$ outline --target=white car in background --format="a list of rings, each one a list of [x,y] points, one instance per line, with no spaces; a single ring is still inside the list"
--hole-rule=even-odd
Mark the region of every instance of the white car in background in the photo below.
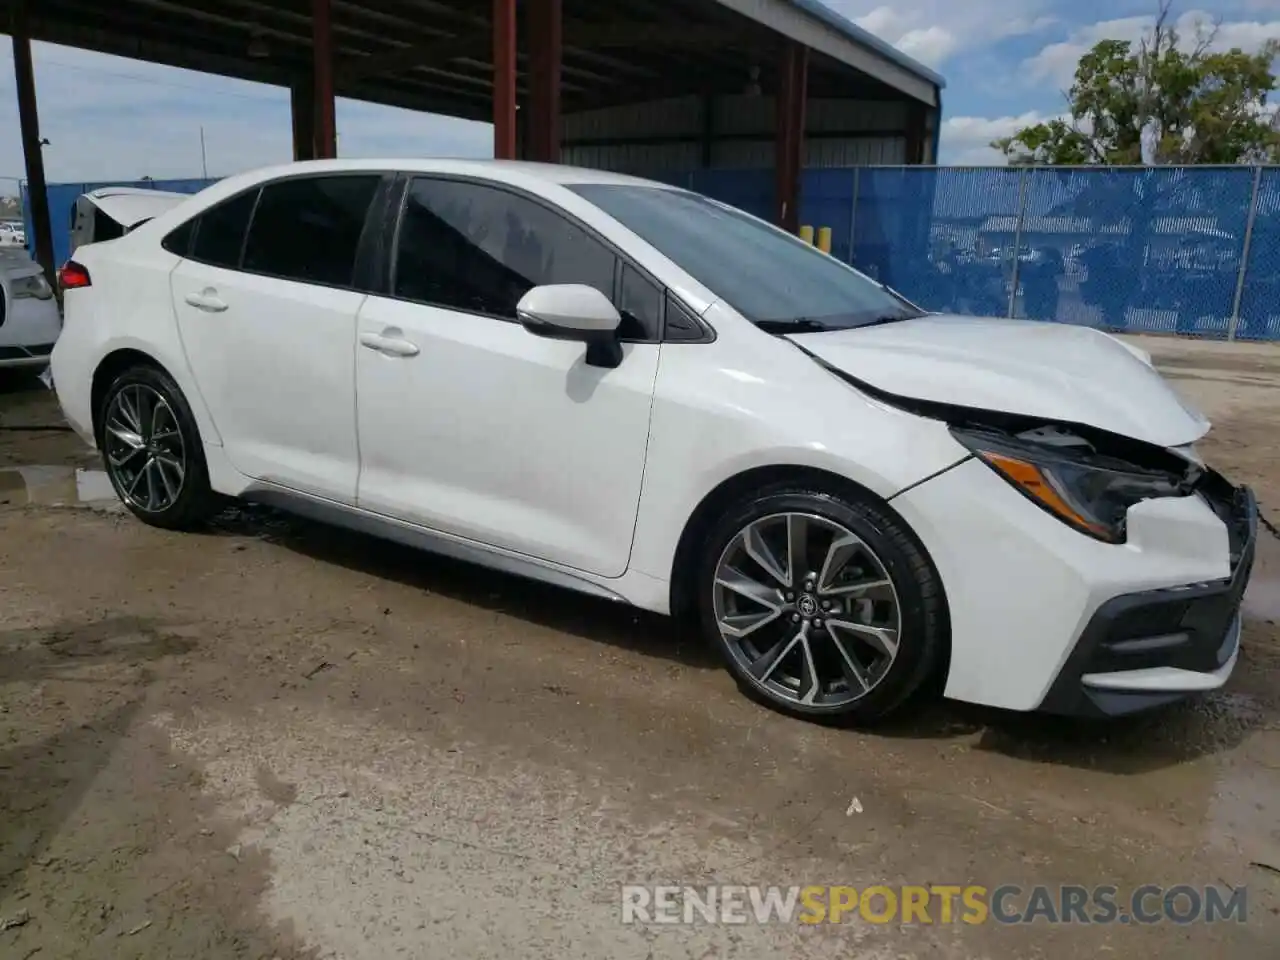
[[[13,248],[25,248],[26,243],[25,228],[21,221],[0,221],[0,249]]]
[[[100,449],[115,491],[140,520],[166,528],[193,527],[218,508],[218,494],[265,502],[544,581],[694,620],[746,692],[797,716],[882,717],[936,677],[950,697],[1011,709],[1100,714],[1123,713],[1222,686],[1238,660],[1241,597],[1251,572],[1257,517],[1253,496],[1203,464],[1193,447],[1210,425],[1182,403],[1141,352],[1088,327],[928,314],[848,266],[762,221],[688,191],[599,171],[519,163],[408,160],[295,163],[225,180],[113,242],[85,247],[62,269],[67,325],[52,355],[55,384],[68,422]]]
[[[59,309],[51,288],[40,266],[32,260],[24,249],[9,251],[0,248],[0,369],[12,367],[40,367],[48,364],[50,355],[61,328]]]
[[[141,188],[107,187],[94,190],[80,196],[72,207],[70,229],[70,249],[72,253],[84,245],[116,239],[156,216],[166,212],[191,197],[187,194]]]

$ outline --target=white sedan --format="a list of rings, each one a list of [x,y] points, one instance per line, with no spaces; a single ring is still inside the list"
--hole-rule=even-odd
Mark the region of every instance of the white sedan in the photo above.
[[[0,221],[0,248],[14,248],[25,249],[26,245],[25,227],[21,222],[13,221]]]
[[[48,365],[53,346],[59,335],[61,324],[57,302],[41,267],[33,261],[24,249],[9,251],[0,249],[0,369],[15,367],[42,367]]]
[[[53,375],[66,418],[99,449],[120,498],[144,522],[177,529],[197,524],[217,508],[219,494],[266,502],[539,580],[694,620],[746,692],[795,715],[879,718],[934,680],[953,698],[1018,710],[1116,714],[1222,686],[1238,658],[1240,601],[1252,563],[1256,521],[1254,498],[1201,462],[1193,447],[1209,424],[1181,402],[1141,353],[1092,328],[926,314],[888,289],[773,226],[691,192],[598,171],[514,163],[406,160],[297,163],[227,179],[117,240],[82,247],[62,271],[67,326],[53,354]]]

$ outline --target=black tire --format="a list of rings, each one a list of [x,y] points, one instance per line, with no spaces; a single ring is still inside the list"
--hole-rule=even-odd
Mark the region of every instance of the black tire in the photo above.
[[[856,491],[835,493],[805,484],[781,483],[763,489],[728,509],[707,535],[696,566],[696,603],[700,630],[724,658],[730,672],[746,695],[786,714],[809,719],[832,718],[864,723],[880,720],[907,702],[942,667],[949,640],[949,626],[942,582],[922,545],[902,520],[879,499]],[[782,514],[803,514],[842,526],[870,549],[890,582],[899,613],[895,655],[887,657],[876,682],[856,699],[841,703],[802,703],[787,699],[754,677],[721,631],[715,607],[716,577],[721,560],[749,524]],[[814,631],[814,646],[828,642],[829,633]],[[781,620],[771,627],[785,634],[794,629]],[[848,681],[845,696],[855,696],[852,679]],[[792,611],[785,619],[801,615]]]
[[[138,365],[125,370],[113,380],[104,395],[95,417],[98,444],[106,471],[117,494],[125,505],[137,518],[150,525],[170,530],[188,530],[198,527],[220,509],[220,499],[211,489],[201,438],[189,405],[180,388],[166,372],[156,366]],[[127,477],[111,460],[107,434],[108,415],[120,394],[140,387],[159,395],[172,413],[181,442],[184,464],[183,474],[176,495],[152,509],[148,509],[126,489]]]

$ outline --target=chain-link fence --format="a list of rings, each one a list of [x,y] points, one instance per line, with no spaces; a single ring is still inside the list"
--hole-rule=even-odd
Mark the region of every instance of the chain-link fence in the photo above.
[[[831,252],[932,310],[1076,323],[1117,331],[1171,333],[1217,338],[1280,339],[1280,169],[1248,167],[1052,168],[953,168],[912,166],[806,170],[802,186],[801,223],[832,230]],[[772,171],[711,171],[671,179],[761,216],[770,216],[773,203]]]

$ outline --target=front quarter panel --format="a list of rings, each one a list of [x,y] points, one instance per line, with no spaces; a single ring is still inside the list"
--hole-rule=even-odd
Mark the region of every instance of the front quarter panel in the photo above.
[[[665,344],[661,349],[645,475],[631,569],[669,581],[680,535],[699,503],[724,481],[755,468],[779,466],[809,467],[831,472],[858,484],[885,499],[963,459],[967,454],[943,424],[900,411],[872,399],[830,374],[791,343],[760,331],[726,307],[716,303],[704,316],[718,332],[716,341],[706,344]]]

